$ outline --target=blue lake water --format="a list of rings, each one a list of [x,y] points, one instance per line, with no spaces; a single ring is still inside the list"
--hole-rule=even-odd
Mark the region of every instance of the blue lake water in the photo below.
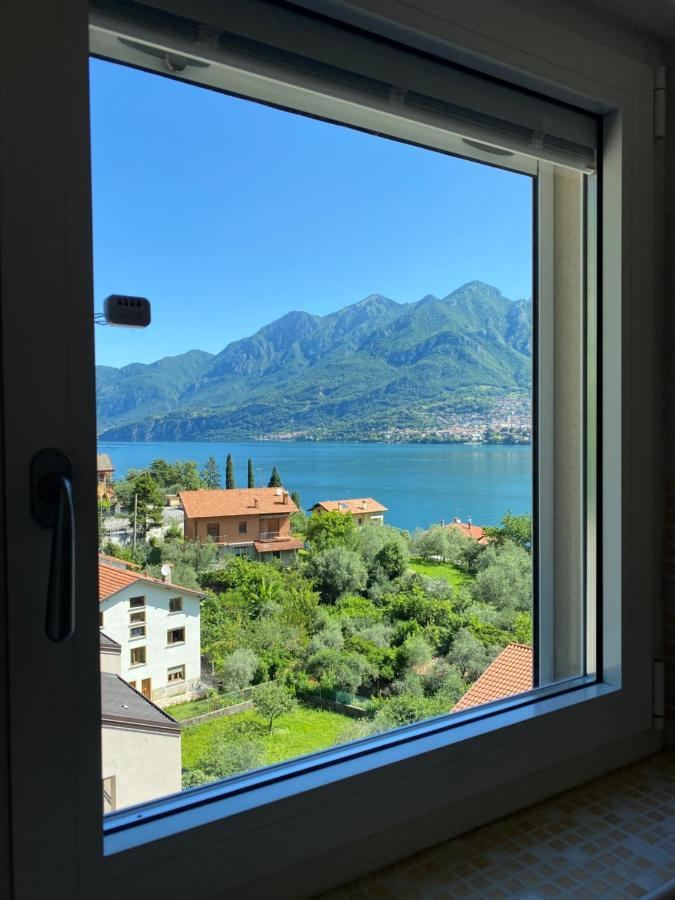
[[[157,457],[172,461],[194,459],[201,467],[209,456],[215,456],[224,477],[227,453],[233,456],[237,487],[247,487],[247,458],[253,458],[257,485],[266,486],[272,467],[276,464],[286,489],[300,492],[302,506],[307,508],[319,500],[371,496],[389,508],[384,521],[401,528],[413,529],[458,516],[465,521],[469,516],[476,525],[496,525],[506,510],[521,513],[531,512],[532,446],[302,442],[99,442],[99,451],[109,454],[116,468],[115,479],[121,479],[129,468],[145,467]]]

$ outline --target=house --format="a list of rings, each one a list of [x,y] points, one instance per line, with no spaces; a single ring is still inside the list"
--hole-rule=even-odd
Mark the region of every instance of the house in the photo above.
[[[122,646],[101,632],[100,639],[101,669],[101,735],[103,803],[104,812],[110,812],[174,793],[181,789],[181,728],[175,720],[126,682],[120,675]]]
[[[304,544],[291,536],[291,515],[299,510],[284,488],[249,488],[243,489],[181,491],[180,496],[184,512],[184,538],[203,542],[212,541],[221,547],[228,554],[264,560],[275,558],[284,563],[290,563]]]
[[[97,494],[99,501],[104,499],[110,501],[114,500],[114,494],[113,477],[114,467],[108,453],[97,454]]]
[[[461,698],[453,708],[453,713],[519,694],[533,689],[533,647],[518,643],[511,643],[498,655]]]
[[[370,497],[364,498],[335,500],[317,502],[311,509],[312,512],[319,512],[336,511],[351,514],[355,524],[359,527],[366,525],[382,525],[384,521],[384,513],[388,511],[387,507]]]
[[[200,599],[203,595],[197,591],[173,584],[168,580],[155,579],[138,571],[124,570],[99,559],[99,624],[107,636],[121,645],[120,675],[147,698],[156,700],[189,692],[198,686],[200,678]]]
[[[449,529],[458,529],[466,536],[476,540],[479,544],[484,545],[488,544],[490,540],[483,527],[473,524],[470,518],[465,522],[462,522],[460,518],[455,517],[447,527]]]

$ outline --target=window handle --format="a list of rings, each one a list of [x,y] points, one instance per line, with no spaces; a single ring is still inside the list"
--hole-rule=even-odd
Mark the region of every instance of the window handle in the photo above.
[[[53,529],[47,596],[45,628],[47,638],[58,643],[65,640],[74,632],[75,607],[74,581],[75,569],[75,527],[71,461],[63,452],[55,450],[43,450],[34,457],[31,466],[31,498],[33,518],[44,528]]]

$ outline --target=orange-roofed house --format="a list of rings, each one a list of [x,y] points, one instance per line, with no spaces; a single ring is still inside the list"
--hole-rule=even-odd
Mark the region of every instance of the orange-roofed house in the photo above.
[[[452,522],[448,525],[448,529],[458,529],[466,536],[476,540],[479,544],[484,545],[488,544],[490,539],[486,534],[483,527],[473,524],[470,519],[463,523],[458,517],[455,517]]]
[[[384,521],[384,513],[388,511],[387,507],[370,497],[364,498],[322,501],[313,505],[312,512],[320,512],[337,511],[351,515],[357,527],[361,527],[365,525],[382,525]]]
[[[286,564],[290,563],[304,544],[291,536],[291,515],[299,510],[284,488],[267,488],[183,491],[179,494],[184,512],[184,529],[185,539],[203,542],[212,541],[221,547],[225,554],[264,560],[275,558]]]
[[[530,646],[518,643],[511,643],[493,661],[462,697],[454,707],[452,712],[457,712],[529,691],[533,689],[533,652]]]
[[[200,600],[204,593],[172,583],[169,572],[163,579],[156,579],[136,570],[125,569],[111,564],[103,558],[99,558],[99,626],[108,638],[120,645],[119,675],[150,700],[157,700],[190,692],[198,687],[201,675],[200,620]]]

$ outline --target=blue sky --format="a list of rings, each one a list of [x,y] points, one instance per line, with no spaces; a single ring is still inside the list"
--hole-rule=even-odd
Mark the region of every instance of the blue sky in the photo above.
[[[143,331],[97,326],[97,363],[118,366],[133,362],[149,362],[194,348],[215,352],[293,309],[324,315],[376,292],[400,301],[416,301],[429,292],[440,296],[475,278],[492,284],[512,299],[531,296],[532,233],[531,179],[302,117],[94,59],[91,74],[95,303],[98,312],[109,293],[144,295],[152,301],[153,323]]]

